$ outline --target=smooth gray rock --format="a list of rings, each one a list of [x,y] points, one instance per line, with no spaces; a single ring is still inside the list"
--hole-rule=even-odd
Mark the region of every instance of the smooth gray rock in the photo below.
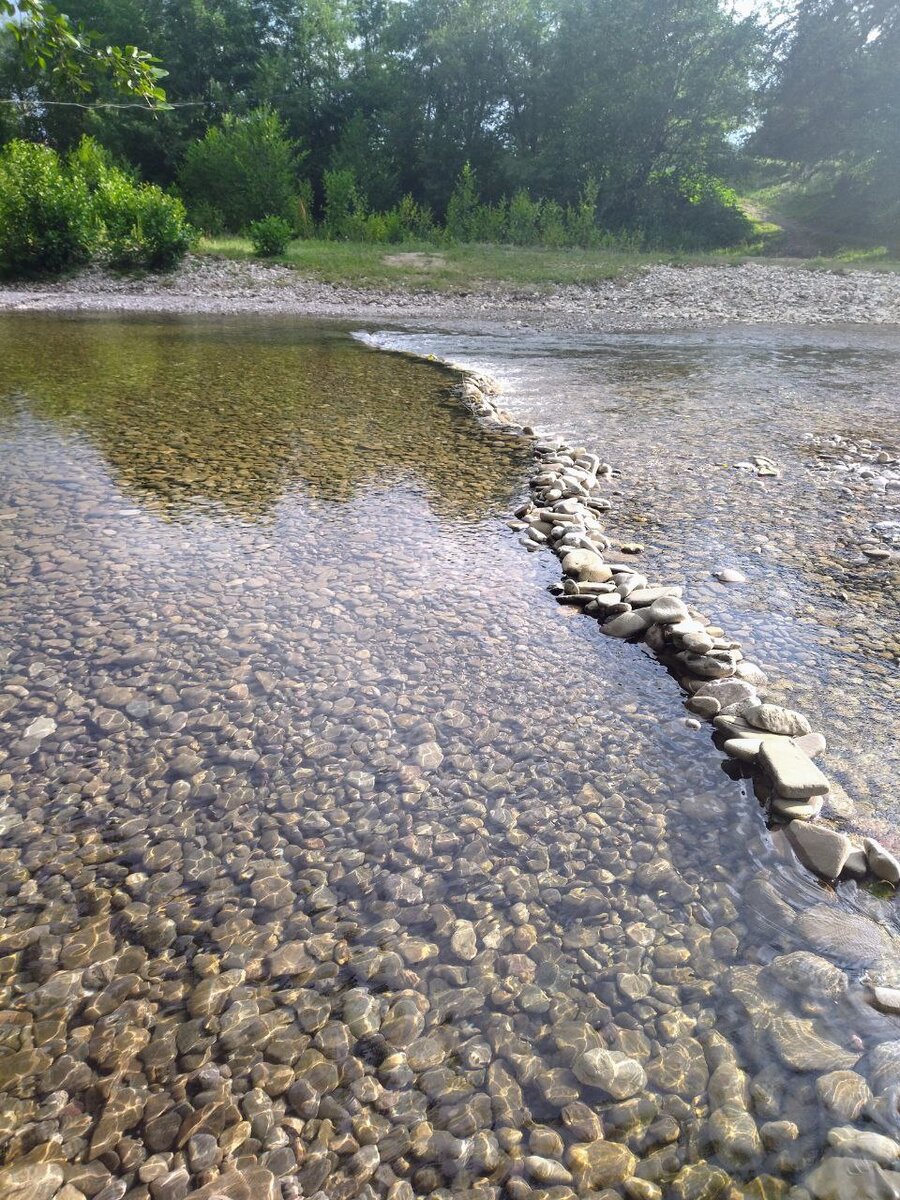
[[[761,768],[779,795],[787,799],[808,799],[814,796],[828,794],[829,782],[822,772],[796,745],[789,741],[779,742],[763,741],[760,746],[759,759]]]
[[[706,655],[699,655],[688,652],[680,652],[677,657],[692,675],[706,679],[723,679],[734,675],[736,664]]]
[[[807,867],[825,879],[833,881],[839,877],[853,848],[852,844],[847,836],[822,826],[794,820],[788,827],[788,836],[800,859]]]
[[[625,638],[636,636],[644,633],[647,628],[647,621],[640,611],[631,611],[613,617],[602,625],[602,632],[612,637]]]
[[[664,624],[671,624],[688,618],[689,614],[687,607],[684,602],[676,597],[664,596],[652,602],[647,611],[650,619],[655,623]]]
[[[875,877],[895,885],[900,884],[900,861],[880,844],[875,839],[865,838],[863,842],[869,869]]]
[[[869,1160],[840,1157],[831,1157],[822,1161],[803,1181],[804,1185],[816,1200],[900,1200],[900,1172],[888,1172]]]
[[[568,575],[580,581],[593,582],[604,582],[612,578],[612,572],[599,555],[588,550],[576,549],[566,554],[562,561],[562,570]]]
[[[771,812],[777,817],[785,821],[808,821],[820,815],[824,805],[823,797],[814,797],[808,800],[791,800],[778,797],[774,797],[771,803]]]
[[[851,1126],[833,1127],[828,1134],[828,1141],[837,1153],[843,1156],[870,1159],[884,1166],[891,1167],[900,1160],[900,1145],[893,1139],[873,1131],[864,1131]]]
[[[808,719],[798,712],[776,705],[763,703],[761,704],[748,704],[740,714],[748,723],[761,730],[790,737],[798,737],[812,732]]]
[[[714,697],[695,694],[686,703],[687,708],[701,716],[710,718],[718,714],[720,710],[720,705],[718,700]]]
[[[716,699],[722,708],[753,699],[756,695],[755,688],[748,682],[737,679],[730,678],[709,681],[701,686],[694,695],[702,697],[710,697]]]

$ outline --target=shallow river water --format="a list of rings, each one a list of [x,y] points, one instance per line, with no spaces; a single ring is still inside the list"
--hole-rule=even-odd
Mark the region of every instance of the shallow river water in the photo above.
[[[658,333],[603,335],[392,331],[374,335],[379,344],[436,355],[487,372],[503,385],[500,402],[520,422],[582,442],[615,466],[608,527],[612,536],[646,545],[640,562],[658,581],[684,585],[686,595],[742,643],[773,681],[773,697],[805,711],[829,741],[826,770],[833,780],[832,813],[900,850],[900,601],[900,331],[858,327],[801,329],[755,326]],[[740,587],[719,584],[713,574],[721,567],[738,568],[749,581]],[[757,455],[773,460],[779,475],[759,475],[749,468]]]
[[[280,320],[17,316],[0,322],[0,1197],[27,1200],[350,1197],[625,1198],[854,1197],[900,1195],[900,1018],[873,1007],[871,983],[900,987],[900,926],[894,901],[856,886],[820,887],[766,829],[756,800],[708,739],[685,728],[677,686],[642,649],[612,640],[547,594],[559,571],[550,555],[526,555],[504,520],[527,488],[529,442],[479,425],[449,394],[446,371],[357,345],[340,329]]]

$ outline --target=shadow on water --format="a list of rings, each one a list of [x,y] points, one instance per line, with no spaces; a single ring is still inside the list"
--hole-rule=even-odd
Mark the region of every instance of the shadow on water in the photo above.
[[[64,320],[27,317],[0,322],[0,366],[11,397],[0,401],[0,729],[0,1146],[7,1171],[61,1171],[84,1195],[123,1180],[130,1197],[164,1170],[205,1200],[237,1171],[253,1195],[353,1197],[429,1195],[538,1196],[781,1196],[822,1161],[830,1128],[850,1124],[897,1139],[898,1018],[873,1009],[867,980],[900,985],[892,904],[852,888],[820,889],[767,834],[756,801],[678,714],[676,686],[643,650],[611,640],[548,596],[554,561],[525,554],[501,519],[524,489],[529,465],[522,441],[482,429],[448,398],[441,371],[363,349],[333,329],[263,321]]]

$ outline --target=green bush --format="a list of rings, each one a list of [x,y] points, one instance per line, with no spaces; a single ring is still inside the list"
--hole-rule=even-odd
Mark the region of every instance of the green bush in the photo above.
[[[535,245],[541,242],[540,224],[541,204],[532,200],[526,191],[520,190],[513,197],[509,204],[506,222],[506,236],[508,241],[515,245],[522,246]]]
[[[167,194],[154,184],[137,184],[120,170],[112,169],[97,189],[97,209],[104,228],[104,244],[111,263],[116,266],[131,268],[139,267],[169,269],[182,258],[192,244],[193,232],[187,222],[185,209],[181,200]]]
[[[474,172],[467,161],[463,167],[447,206],[445,222],[445,234],[451,241],[468,242],[479,240],[476,235],[479,231],[479,211],[482,207],[479,202],[477,184]]]
[[[210,237],[220,236],[226,232],[226,224],[224,214],[214,203],[201,202],[193,205],[191,211],[192,223],[205,234]]]
[[[539,225],[540,244],[550,248],[559,248],[565,246],[567,242],[565,219],[565,211],[559,203],[553,200],[547,200],[541,205]]]
[[[208,129],[204,137],[189,146],[178,176],[179,187],[192,214],[197,220],[204,206],[213,205],[221,212],[226,231],[237,233],[252,222],[274,214],[290,221],[294,214],[298,169],[302,156],[288,136],[280,117],[270,108],[259,108],[243,117],[225,116],[221,126]]]
[[[365,201],[359,191],[354,171],[347,169],[325,171],[323,180],[324,196],[324,208],[322,230],[325,237],[332,240],[367,240]]]
[[[567,206],[564,220],[567,244],[586,248],[595,244],[599,236],[597,225],[597,208],[599,196],[599,186],[593,178],[586,181],[577,204]]]
[[[411,195],[406,194],[391,210],[384,214],[385,221],[386,241],[394,243],[429,240],[435,236],[435,228],[431,212],[428,208],[417,204]]]
[[[7,144],[0,153],[0,265],[5,273],[16,275],[55,273],[88,261],[96,240],[96,227],[88,187],[82,178],[66,171],[57,154],[49,147],[17,140]]]
[[[639,207],[638,218],[648,243],[693,250],[737,245],[748,240],[753,235],[753,224],[741,208],[737,194],[720,180],[701,174],[690,176],[672,170],[654,175]]]
[[[278,216],[270,216],[251,223],[248,230],[255,254],[265,257],[283,256],[292,237],[292,229],[290,223]]]

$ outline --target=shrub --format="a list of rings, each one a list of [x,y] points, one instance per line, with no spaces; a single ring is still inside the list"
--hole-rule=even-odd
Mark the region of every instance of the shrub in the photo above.
[[[509,202],[502,200],[493,205],[483,204],[478,208],[474,225],[472,240],[477,242],[492,243],[501,243],[508,240],[508,218]]]
[[[281,217],[272,215],[251,223],[248,231],[256,254],[265,257],[272,257],[284,255],[292,235],[291,225]]]
[[[191,215],[193,224],[207,236],[214,237],[224,234],[226,224],[224,215],[220,208],[211,203],[203,202],[192,206]]]
[[[479,203],[476,177],[468,161],[463,167],[447,206],[445,224],[445,233],[450,240],[462,242],[474,241],[479,230],[479,210],[483,207]]]
[[[554,200],[547,200],[541,205],[539,225],[540,241],[542,245],[552,248],[559,248],[565,246],[567,242],[565,219],[565,213],[561,205]]]
[[[394,243],[427,240],[434,236],[435,229],[431,211],[426,207],[418,205],[411,195],[406,194],[391,210],[384,214],[386,229],[386,241]]]
[[[139,184],[117,169],[112,167],[98,186],[96,194],[96,209],[104,230],[103,241],[112,265],[124,267],[170,268],[184,256],[193,241],[193,231],[187,222],[185,209],[181,200],[167,194],[154,184]]]
[[[237,233],[254,221],[274,214],[291,221],[297,189],[297,174],[301,156],[287,134],[280,117],[270,108],[259,108],[243,117],[225,116],[221,126],[209,128],[203,138],[189,146],[178,176],[179,187],[193,215],[205,205],[213,205],[222,213],[225,229]]]
[[[6,273],[24,275],[61,271],[87,261],[97,238],[88,187],[81,177],[67,172],[55,151],[48,147],[18,140],[7,144],[0,153],[0,264]]]
[[[686,249],[700,249],[734,245],[745,241],[753,234],[753,224],[741,208],[736,193],[716,178],[701,174],[691,176],[673,171],[659,172],[651,178],[647,193],[641,203],[638,218],[650,243],[674,246]]]
[[[521,189],[513,197],[509,205],[506,223],[506,237],[512,244],[520,246],[535,245],[541,241],[539,225],[540,221],[541,206],[539,202],[532,201],[527,192]]]
[[[568,244],[587,248],[594,244],[598,238],[597,219],[597,207],[599,196],[599,187],[594,178],[589,178],[584,185],[578,203],[567,207],[565,216],[566,238]]]
[[[365,240],[366,225],[365,202],[359,191],[355,175],[351,169],[325,171],[323,180],[324,196],[323,232],[326,238],[334,240]]]

